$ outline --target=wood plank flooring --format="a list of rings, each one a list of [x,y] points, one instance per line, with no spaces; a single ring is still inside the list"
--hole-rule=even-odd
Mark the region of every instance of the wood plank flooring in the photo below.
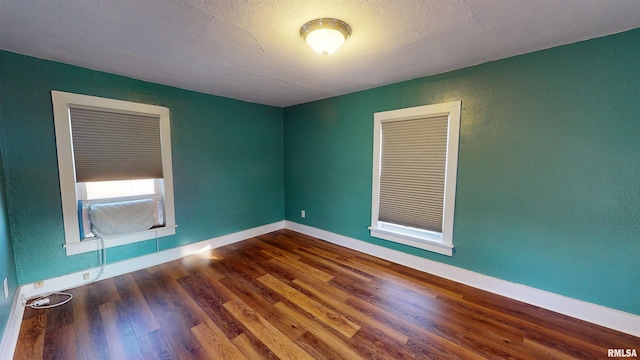
[[[640,353],[640,339],[488,293],[287,230],[281,230],[208,252],[73,289],[74,299],[66,305],[46,310],[26,309],[14,359],[342,359],[606,359],[610,348],[635,349]]]

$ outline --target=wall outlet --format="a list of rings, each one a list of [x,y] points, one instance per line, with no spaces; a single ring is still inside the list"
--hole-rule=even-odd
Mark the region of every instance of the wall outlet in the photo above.
[[[90,273],[84,273],[83,275],[83,279],[85,280],[89,280],[90,278]]]
[[[3,281],[4,295],[5,300],[7,297],[8,299],[9,293],[8,283],[8,279],[6,276]]]
[[[305,218],[306,216],[306,212],[305,210],[301,210],[301,218]]]
[[[44,281],[42,280],[38,281],[37,280],[34,284],[34,288],[36,289],[39,289],[43,287],[44,285]]]

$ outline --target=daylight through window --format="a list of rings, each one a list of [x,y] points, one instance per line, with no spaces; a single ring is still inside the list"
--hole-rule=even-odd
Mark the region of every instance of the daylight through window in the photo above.
[[[68,255],[97,249],[92,240],[103,238],[107,247],[120,245],[175,234],[175,218],[173,206],[173,189],[170,142],[169,111],[163,107],[61,92],[52,91],[65,235],[65,245]]]

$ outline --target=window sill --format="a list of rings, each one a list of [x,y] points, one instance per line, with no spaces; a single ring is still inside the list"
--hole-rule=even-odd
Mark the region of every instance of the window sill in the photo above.
[[[446,244],[439,242],[427,240],[390,231],[371,227],[370,230],[370,235],[373,237],[395,242],[409,246],[449,256],[453,256],[453,244]]]
[[[113,237],[104,238],[104,244],[106,248],[109,248],[124,245],[157,238],[173,235],[175,234],[177,225],[172,225],[148,230],[140,232]],[[67,243],[63,245],[66,251],[67,256],[94,251],[101,250],[100,238],[93,239]]]

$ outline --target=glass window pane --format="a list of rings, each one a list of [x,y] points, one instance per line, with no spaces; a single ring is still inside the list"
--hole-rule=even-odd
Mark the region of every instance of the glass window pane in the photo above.
[[[140,195],[149,195],[155,193],[155,179],[143,179],[141,180],[129,180],[107,181],[89,182],[85,183],[87,195],[87,200],[101,199]]]

